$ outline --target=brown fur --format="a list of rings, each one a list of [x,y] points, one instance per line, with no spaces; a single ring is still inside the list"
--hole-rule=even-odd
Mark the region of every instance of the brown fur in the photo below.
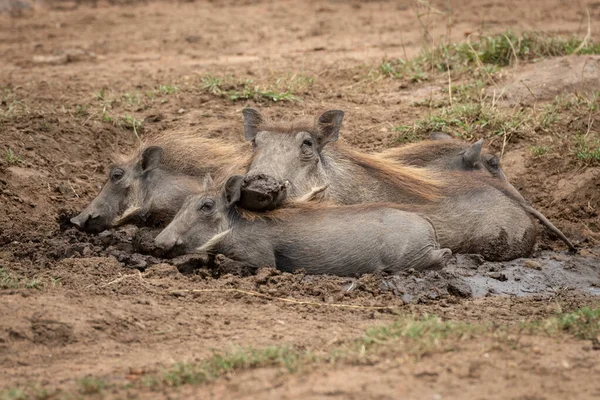
[[[167,170],[178,173],[190,175],[198,175],[203,174],[208,170],[217,170],[216,176],[226,175],[225,178],[236,170],[247,165],[247,161],[250,148],[247,143],[231,143],[223,140],[202,137],[195,133],[170,133],[158,134],[145,139],[138,148],[129,155],[120,159],[120,163],[134,163],[141,159],[142,152],[150,146],[161,146],[164,150],[161,162]]]
[[[429,140],[419,142],[385,150],[379,153],[382,158],[389,159],[401,159],[409,165],[423,165],[428,164],[454,150],[457,152],[465,149],[466,143],[456,140]]]
[[[433,172],[421,168],[405,166],[399,163],[391,163],[380,156],[357,152],[341,142],[332,147],[344,157],[369,171],[374,173],[387,180],[394,185],[420,197],[423,199],[431,201],[440,197],[440,189],[445,185]]]

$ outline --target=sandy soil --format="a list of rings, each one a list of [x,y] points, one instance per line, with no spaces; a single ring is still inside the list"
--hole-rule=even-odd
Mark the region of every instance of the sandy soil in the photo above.
[[[384,280],[368,275],[357,280],[284,274],[264,268],[257,275],[240,276],[232,271],[186,271],[144,252],[143,239],[153,232],[128,226],[99,237],[78,232],[67,221],[95,196],[106,177],[112,154],[130,152],[138,139],[125,121],[140,120],[139,134],[192,131],[202,135],[242,140],[241,109],[248,104],[265,110],[272,117],[290,118],[314,114],[329,107],[347,111],[342,134],[349,143],[371,152],[396,144],[393,126],[408,125],[432,111],[413,104],[436,95],[447,83],[443,79],[419,83],[388,79],[368,80],[368,73],[385,58],[414,57],[430,41],[462,40],[469,35],[530,30],[585,36],[587,6],[591,21],[600,21],[600,2],[486,0],[433,2],[434,10],[408,1],[285,1],[107,2],[45,1],[30,9],[9,1],[0,2],[0,241],[0,267],[29,287],[0,289],[0,389],[36,384],[70,391],[82,377],[95,376],[116,384],[157,372],[176,363],[198,361],[232,345],[251,346],[283,345],[320,352],[361,337],[367,328],[393,322],[398,314],[436,314],[445,319],[512,326],[584,306],[600,305],[600,219],[600,164],[584,164],[558,150],[540,158],[529,151],[532,145],[567,147],[569,131],[580,130],[599,136],[598,111],[587,119],[556,123],[554,130],[536,132],[536,136],[515,136],[503,146],[502,138],[488,135],[489,150],[503,153],[504,169],[519,191],[581,247],[579,255],[566,254],[565,246],[545,233],[533,258],[506,263],[485,263],[476,257],[459,256],[445,270]],[[394,350],[361,364],[318,365],[290,375],[275,367],[244,371],[205,385],[149,391],[138,387],[103,391],[104,397],[209,398],[302,398],[545,399],[592,398],[600,395],[598,354],[587,342],[568,337],[523,336],[517,347],[485,334],[473,341],[458,341],[454,352],[438,351],[419,360]],[[585,68],[586,90],[600,82],[596,56],[578,56],[521,65],[500,74],[498,84],[511,87],[506,106],[540,107],[559,93],[581,90],[573,69]],[[267,85],[279,78],[292,83],[306,77],[294,92],[301,102],[233,101],[204,90],[202,78],[208,74]],[[283,302],[274,298],[361,307],[353,309]],[[516,82],[533,82],[538,105]],[[368,308],[378,306],[393,307],[395,312]],[[262,298],[231,289],[264,294]]]

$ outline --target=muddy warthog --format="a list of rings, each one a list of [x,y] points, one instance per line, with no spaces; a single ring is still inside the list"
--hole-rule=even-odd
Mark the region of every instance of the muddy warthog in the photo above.
[[[407,210],[424,213],[434,222],[442,247],[449,247],[453,252],[478,253],[491,260],[506,260],[529,255],[533,248],[537,234],[535,225],[518,199],[511,195],[511,189],[498,179],[452,171],[438,172],[434,170],[404,166],[384,159],[380,156],[358,153],[336,143],[328,144],[337,140],[344,112],[333,110],[323,113],[315,124],[293,125],[268,125],[256,110],[247,109],[243,111],[245,138],[253,143],[254,150],[248,171],[242,185],[240,204],[244,208],[260,210],[276,207],[287,198],[301,196],[313,187],[328,185],[323,197],[339,204],[353,204],[371,202],[384,202],[403,203]]]
[[[541,223],[565,243],[566,243],[570,250],[575,250],[575,247],[566,236],[543,215],[529,204],[509,181],[501,168],[500,161],[497,156],[482,152],[483,138],[473,144],[469,144],[461,141],[452,139],[449,135],[441,132],[433,132],[428,140],[401,147],[389,149],[379,153],[381,157],[409,165],[435,169],[439,171],[451,171],[478,172],[503,182],[502,189],[509,192],[511,197],[517,200],[522,207],[530,214],[537,218]]]
[[[166,222],[175,215],[189,194],[198,192],[201,188],[201,181],[207,173],[211,173],[217,179],[225,179],[234,173],[243,171],[247,158],[244,154],[250,151],[244,145],[228,143],[221,140],[204,138],[189,134],[162,134],[149,139],[129,156],[117,161],[110,171],[109,178],[96,198],[78,215],[70,221],[84,231],[97,232],[128,222],[142,222],[149,219]]]
[[[472,144],[457,140],[442,132],[435,132],[430,134],[430,140],[425,140],[420,142],[387,149],[379,153],[383,158],[395,161],[399,161],[407,165],[420,167],[435,168],[444,171],[454,170],[459,171],[479,171],[488,175],[508,182],[506,177],[501,167],[499,158],[492,154],[482,152],[483,138]]]
[[[185,252],[195,251],[220,254],[254,268],[270,266],[289,272],[302,269],[309,274],[329,274],[343,276],[355,276],[367,273],[393,273],[410,268],[421,269],[443,267],[451,254],[451,250],[439,248],[435,231],[431,223],[419,215],[395,209],[384,204],[345,206],[328,205],[317,203],[293,203],[282,209],[273,211],[249,221],[237,211],[235,204],[239,199],[243,176],[230,177],[224,189],[217,189],[211,182],[207,182],[203,193],[189,196],[180,211],[166,228],[155,239],[156,246],[168,250],[178,247]]]

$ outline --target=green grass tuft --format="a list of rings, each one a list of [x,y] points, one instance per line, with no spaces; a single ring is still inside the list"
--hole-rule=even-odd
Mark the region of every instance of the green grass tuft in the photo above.
[[[176,86],[170,85],[160,85],[158,89],[160,93],[165,94],[171,94],[175,93],[180,89]]]
[[[126,114],[122,119],[122,125],[126,128],[132,130],[135,135],[139,140],[140,139],[140,135],[139,137],[140,132],[143,127],[143,121],[138,120],[134,117],[128,114]]]
[[[445,321],[435,315],[425,315],[419,318],[409,317],[400,318],[392,324],[368,329],[363,337],[362,344],[368,348],[369,346],[378,345],[387,350],[394,347],[391,343],[401,339],[403,344],[403,348],[410,353],[419,357],[432,351],[446,351],[454,349],[454,344],[448,347],[446,345],[448,339],[461,339],[466,337],[470,337],[474,334],[483,332],[488,328],[484,325],[450,321]]]
[[[46,400],[51,398],[56,393],[43,388],[39,385],[32,385],[25,388],[21,388],[17,387],[1,390],[0,391],[0,400]]]
[[[85,377],[77,381],[78,390],[80,394],[87,395],[102,393],[107,386],[106,382],[102,379],[94,377]]]
[[[532,61],[538,59],[572,54],[581,46],[577,54],[600,54],[600,44],[596,44],[589,41],[582,45],[582,40],[577,37],[564,38],[535,32],[526,32],[518,35],[511,31],[503,33],[480,37],[475,41],[439,45],[430,50],[426,50],[413,59],[409,60],[398,59],[392,60],[384,60],[379,67],[379,73],[386,77],[408,79],[414,82],[418,82],[429,79],[428,74],[451,71],[460,73],[467,72],[473,72],[476,76],[481,77],[493,74],[501,68],[520,61]]]
[[[280,102],[285,101],[293,102],[302,100],[294,94],[296,91],[308,88],[314,83],[314,78],[301,75],[293,75],[283,78],[277,78],[273,84],[263,85],[255,84],[253,80],[248,79],[241,81],[235,79],[231,74],[224,77],[216,77],[212,75],[206,75],[201,78],[200,89],[205,92],[234,101],[246,100]]]
[[[5,153],[4,157],[7,162],[12,165],[18,164],[22,161],[19,155],[15,154],[11,148],[5,149]]]
[[[530,148],[534,156],[539,157],[551,151],[551,148],[547,146],[531,146],[531,148]]]
[[[391,129],[392,131],[400,133],[394,140],[396,143],[401,144],[415,143],[421,140],[421,137],[411,128],[413,127],[402,125],[404,126],[397,126]]]
[[[36,278],[30,279],[24,278],[20,278],[15,275],[4,268],[0,266],[0,289],[17,289],[21,288],[32,289],[40,289],[45,285],[40,279]]]
[[[12,388],[1,391],[0,392],[0,400],[28,400],[29,396],[25,393],[25,391],[19,388]]]
[[[571,312],[561,312],[544,320],[529,322],[521,324],[521,328],[532,333],[543,332],[552,336],[562,333],[566,333],[574,336],[579,339],[587,340],[596,339],[600,336],[600,308],[592,307],[585,307]]]
[[[247,348],[238,348],[228,352],[222,353],[214,353],[213,356],[197,364],[187,364],[181,363],[164,372],[160,381],[169,386],[179,386],[185,384],[200,384],[234,371],[248,369],[271,366],[284,367],[290,372],[297,370],[300,360],[306,357],[306,354],[297,351],[286,347],[272,346],[261,349]],[[156,386],[156,382],[152,380],[148,380],[145,384],[150,387]]]
[[[583,135],[577,137],[576,142],[575,148],[574,152],[577,159],[587,163],[595,163],[600,162],[600,141],[596,138],[589,138]]]
[[[431,114],[425,119],[415,121],[412,127],[406,126],[401,128],[405,135],[414,135],[419,138],[431,132],[440,131],[453,134],[467,139],[487,133],[498,135],[511,135],[531,127],[530,114],[524,110],[512,111],[502,110],[485,102],[479,103],[466,103],[443,108]]]

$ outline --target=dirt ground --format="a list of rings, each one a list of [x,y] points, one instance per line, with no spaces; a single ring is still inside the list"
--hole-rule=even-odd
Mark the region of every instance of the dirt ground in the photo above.
[[[414,105],[441,94],[448,82],[444,76],[421,82],[368,77],[383,59],[414,57],[430,42],[464,41],[467,36],[514,30],[586,36],[588,9],[591,21],[600,21],[600,1],[434,1],[429,8],[412,1],[221,1],[164,2],[44,1],[38,2],[0,1],[0,265],[4,281],[0,293],[0,389],[35,386],[49,389],[55,398],[69,392],[109,398],[259,398],[579,399],[600,397],[600,354],[588,343],[566,335],[523,334],[516,345],[490,334],[456,342],[454,349],[415,358],[395,349],[379,353],[367,362],[316,364],[291,375],[276,367],[243,370],[204,384],[152,390],[139,385],[123,386],[178,363],[197,362],[232,346],[284,346],[321,353],[363,337],[367,328],[391,323],[400,315],[436,314],[445,320],[513,327],[564,311],[600,306],[600,164],[571,158],[569,135],[576,130],[600,139],[598,110],[584,118],[558,122],[532,135],[512,135],[508,141],[484,131],[489,150],[501,154],[506,174],[523,195],[580,246],[579,255],[567,254],[565,245],[543,232],[534,257],[506,263],[487,263],[475,256],[458,256],[443,270],[383,279],[369,276],[353,279],[283,274],[268,268],[246,277],[228,270],[192,271],[145,253],[144,242],[155,231],[128,226],[96,236],[79,232],[67,222],[97,194],[108,173],[111,155],[132,151],[139,136],[171,130],[242,141],[241,109],[249,104],[275,119],[312,116],[322,109],[334,108],[346,110],[342,136],[350,143],[369,152],[397,145],[395,128],[426,117],[434,110]],[[508,87],[504,107],[539,108],[561,94],[600,90],[600,57],[581,55],[508,67],[496,77],[498,87]],[[264,87],[284,81],[300,101],[270,101],[266,97],[234,101],[206,88],[206,75]],[[100,377],[112,388],[90,393],[76,389],[85,377]],[[554,148],[543,157],[530,149]],[[592,23],[591,41],[600,39]],[[529,82],[526,92],[518,82]]]

